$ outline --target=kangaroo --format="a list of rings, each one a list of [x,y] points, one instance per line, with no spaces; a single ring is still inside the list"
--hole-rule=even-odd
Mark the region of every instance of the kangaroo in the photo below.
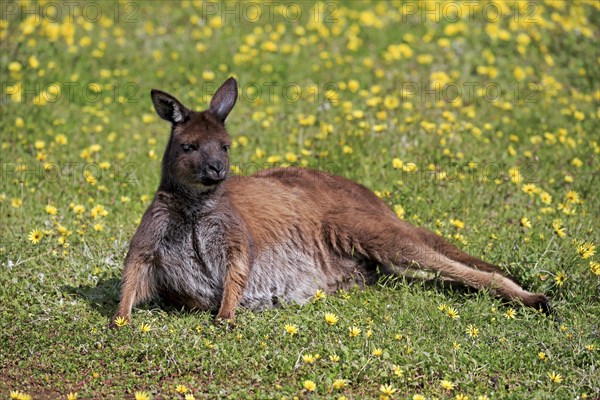
[[[486,289],[501,298],[550,312],[549,299],[542,294],[528,292],[498,267],[467,254],[429,230],[418,228],[398,218],[392,210],[370,190],[350,180],[324,172],[292,167],[266,170],[248,177],[232,177],[228,179],[230,138],[225,127],[225,121],[237,100],[238,87],[235,78],[230,78],[214,93],[208,110],[198,112],[190,110],[174,97],[159,90],[151,90],[151,96],[157,115],[171,123],[171,134],[162,161],[162,175],[158,189],[130,243],[122,277],[120,303],[111,323],[113,327],[118,316],[130,322],[132,306],[157,296],[180,307],[216,312],[217,321],[233,321],[238,306],[259,310],[290,302],[304,303],[320,289],[328,293],[355,285],[361,286],[375,282],[379,274],[397,274],[411,267],[427,270],[477,289]]]

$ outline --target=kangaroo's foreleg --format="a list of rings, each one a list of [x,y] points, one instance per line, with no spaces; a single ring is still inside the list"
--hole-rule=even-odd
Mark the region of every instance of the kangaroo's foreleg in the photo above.
[[[230,244],[228,264],[224,280],[224,284],[223,295],[220,308],[215,320],[227,321],[232,323],[235,317],[235,309],[240,303],[249,278],[250,266],[251,261],[247,242],[241,237],[239,241],[233,238]]]
[[[116,327],[116,319],[120,317],[124,318],[128,323],[131,319],[131,312],[133,307],[137,304],[152,297],[154,293],[154,282],[152,276],[152,262],[140,255],[133,255],[127,257],[124,269],[123,277],[121,283],[121,287],[120,302],[118,308],[109,325],[111,327]]]

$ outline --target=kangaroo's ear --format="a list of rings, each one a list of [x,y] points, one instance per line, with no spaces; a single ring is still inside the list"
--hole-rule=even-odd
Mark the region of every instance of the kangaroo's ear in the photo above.
[[[156,89],[152,89],[151,94],[153,104],[158,115],[163,119],[170,122],[174,125],[179,124],[187,120],[191,111],[181,104],[174,96]]]
[[[232,76],[228,80],[223,83],[221,87],[217,90],[212,98],[210,105],[210,112],[216,116],[221,122],[224,122],[235,104],[238,96],[238,89],[237,82]]]

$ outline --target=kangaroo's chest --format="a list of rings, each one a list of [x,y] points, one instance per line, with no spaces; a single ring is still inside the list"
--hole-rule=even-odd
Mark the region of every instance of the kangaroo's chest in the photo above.
[[[225,234],[222,224],[216,221],[206,219],[190,223],[175,223],[170,225],[156,256],[158,284],[162,295],[173,302],[199,309],[217,309],[223,290],[223,284],[226,262]]]

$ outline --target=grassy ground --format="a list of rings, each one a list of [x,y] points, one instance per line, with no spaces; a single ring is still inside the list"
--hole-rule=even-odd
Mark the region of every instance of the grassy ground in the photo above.
[[[463,399],[508,398],[567,399],[600,397],[599,347],[600,193],[598,2],[419,3],[349,2],[258,4],[124,2],[2,3],[0,70],[2,76],[0,210],[0,396],[18,398],[116,398],[330,398]],[[209,314],[182,312],[151,303],[135,309],[132,325],[120,330],[104,329],[117,304],[119,283],[126,246],[158,184],[161,154],[170,128],[154,114],[148,93],[152,87],[169,91],[191,107],[202,110],[216,87],[232,74],[241,84],[240,101],[229,118],[229,129],[235,141],[232,151],[233,173],[244,174],[282,164],[326,169],[366,184],[408,220],[442,234],[464,249],[502,266],[532,290],[546,293],[552,297],[556,318],[500,301],[485,293],[468,292],[435,282],[385,281],[368,289],[317,298],[312,303],[255,314],[241,309],[234,331],[214,326]],[[339,317],[335,324],[325,322],[327,312]]]

